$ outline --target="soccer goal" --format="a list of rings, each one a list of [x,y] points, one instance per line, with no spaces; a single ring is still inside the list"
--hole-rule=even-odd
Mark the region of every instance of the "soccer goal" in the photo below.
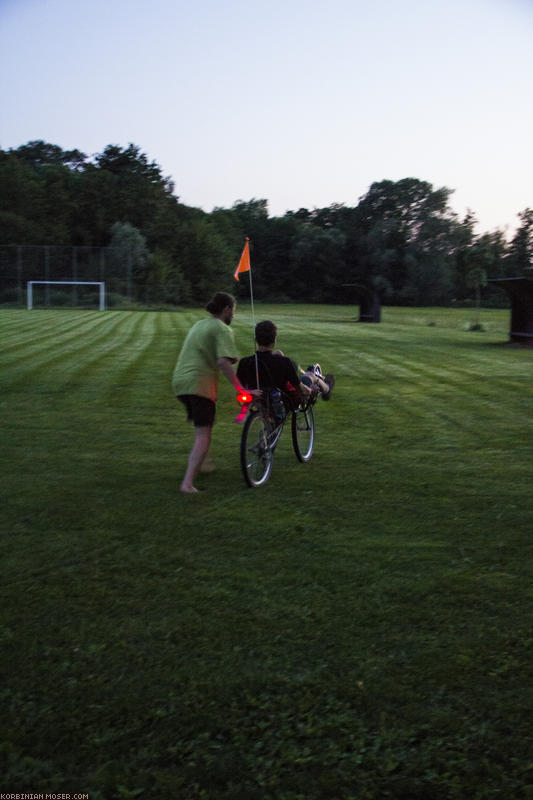
[[[27,307],[30,311],[33,307],[33,285],[77,285],[88,286],[90,285],[99,287],[99,310],[101,311],[105,310],[105,282],[77,281],[27,281]]]

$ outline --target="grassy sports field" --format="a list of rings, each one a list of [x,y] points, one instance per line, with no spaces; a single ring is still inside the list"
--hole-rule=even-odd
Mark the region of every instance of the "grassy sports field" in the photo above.
[[[91,800],[218,800],[489,800],[531,798],[531,552],[533,463],[532,382],[533,351],[506,346],[509,311],[482,311],[483,332],[465,332],[471,311],[385,308],[381,325],[356,325],[354,307],[258,306],[256,319],[271,318],[279,325],[279,346],[303,365],[317,360],[338,379],[333,399],[316,405],[317,443],[310,464],[297,463],[287,429],[277,450],[271,482],[259,490],[246,489],[239,467],[240,428],[232,422],[238,410],[230,384],[222,384],[213,449],[217,472],[199,478],[202,495],[185,497],[177,492],[193,435],[170,389],[171,373],[185,332],[204,312],[1,310],[2,428],[1,644],[2,648],[0,792],[88,792]],[[233,326],[242,356],[253,349],[250,309],[239,307]]]

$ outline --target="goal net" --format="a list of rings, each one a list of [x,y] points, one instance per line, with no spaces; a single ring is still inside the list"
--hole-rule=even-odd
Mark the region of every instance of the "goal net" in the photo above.
[[[33,287],[36,285],[47,286],[51,285],[90,286],[99,286],[99,310],[101,311],[105,310],[105,282],[79,281],[27,281],[27,307],[30,311],[33,307]]]

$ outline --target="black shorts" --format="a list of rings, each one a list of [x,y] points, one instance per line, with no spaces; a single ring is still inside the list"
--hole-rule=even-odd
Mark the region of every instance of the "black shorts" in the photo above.
[[[187,417],[189,421],[192,421],[195,427],[212,427],[214,423],[216,408],[215,402],[207,398],[195,395],[181,395],[177,398],[184,404],[187,411]]]

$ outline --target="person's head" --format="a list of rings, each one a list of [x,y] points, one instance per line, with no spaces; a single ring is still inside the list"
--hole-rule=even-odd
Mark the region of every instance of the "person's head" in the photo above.
[[[224,323],[228,325],[231,323],[235,310],[236,304],[236,300],[231,294],[224,292],[217,292],[206,305],[206,310],[213,315],[221,319]]]
[[[258,323],[255,328],[255,339],[258,345],[266,348],[274,346],[276,340],[277,330],[276,325],[272,322],[267,320]]]

